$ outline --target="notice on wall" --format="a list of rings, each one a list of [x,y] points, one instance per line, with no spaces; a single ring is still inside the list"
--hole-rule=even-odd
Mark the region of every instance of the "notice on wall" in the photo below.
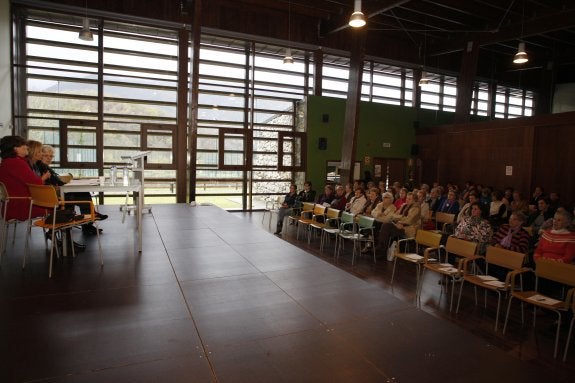
[[[508,176],[512,176],[513,172],[513,166],[506,166],[505,169],[505,175]]]
[[[374,167],[374,173],[375,178],[381,178],[381,164],[376,164]]]

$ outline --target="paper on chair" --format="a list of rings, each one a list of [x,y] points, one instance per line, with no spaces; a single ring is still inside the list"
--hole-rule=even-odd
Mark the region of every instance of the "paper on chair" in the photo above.
[[[505,287],[505,283],[501,281],[497,280],[488,280],[484,282],[487,285],[491,285],[497,287]]]
[[[453,265],[449,263],[440,263],[439,266],[446,267],[452,267]]]
[[[547,297],[543,295],[535,295],[530,297],[527,299],[535,302],[542,303],[549,305],[554,305],[560,303],[561,303],[561,301],[551,298]]]
[[[438,269],[439,270],[442,272],[448,273],[450,274],[457,273],[458,271],[458,269],[454,267],[443,267]]]
[[[478,275],[477,277],[482,280],[485,281],[497,281],[498,279],[492,276],[486,275]]]
[[[421,256],[417,254],[408,254],[404,257],[412,260],[419,260],[423,259],[423,256]]]

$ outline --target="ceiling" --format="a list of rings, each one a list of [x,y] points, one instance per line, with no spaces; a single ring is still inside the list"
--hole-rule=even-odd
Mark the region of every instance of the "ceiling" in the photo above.
[[[552,69],[556,82],[575,82],[575,1],[571,0],[362,0],[362,10],[368,19],[366,31],[365,54],[452,73],[460,73],[462,53],[470,41],[479,49],[477,76],[499,80],[507,83],[520,82],[525,86],[539,86],[546,70]],[[291,39],[341,49],[349,48],[348,38],[351,28],[346,25],[353,10],[354,0],[234,0],[233,3],[243,10],[266,14],[270,20],[278,17],[289,18]],[[525,41],[530,61],[520,66],[512,62],[520,41]],[[256,34],[265,34],[271,28],[263,26],[272,23],[286,23],[278,20],[262,22]],[[226,3],[226,0],[215,0],[215,3]]]

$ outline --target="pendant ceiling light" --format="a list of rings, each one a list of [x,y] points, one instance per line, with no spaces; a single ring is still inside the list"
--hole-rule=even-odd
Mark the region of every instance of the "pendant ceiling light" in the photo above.
[[[291,52],[291,48],[287,47],[289,48],[286,48],[286,53],[284,58],[283,61],[284,64],[293,64],[294,62]]]
[[[517,52],[514,57],[513,62],[516,64],[523,64],[529,61],[525,48],[525,42],[521,41],[520,41],[518,45],[518,49]],[[521,28],[521,38],[523,38],[524,29],[524,25],[525,1],[523,3],[522,13]]]
[[[427,73],[426,71],[422,71],[420,80],[419,81],[418,85],[421,87],[422,87],[429,84],[429,78],[427,77]]]
[[[287,47],[286,50],[285,56],[283,60],[283,64],[293,64],[294,62],[290,47]],[[288,2],[288,41],[291,45],[291,2]]]
[[[87,0],[86,0],[85,5],[85,17],[83,21],[83,27],[81,31],[79,33],[79,39],[86,41],[93,41],[93,34],[90,29],[90,22],[87,15]]]
[[[514,58],[513,62],[517,64],[522,64],[528,62],[528,57],[525,48],[525,44],[524,42],[520,42],[518,46],[518,50],[514,57]]]
[[[362,27],[366,25],[366,21],[365,16],[362,12],[361,9],[361,0],[355,0],[354,5],[354,11],[351,16],[348,24],[352,27],[357,28],[358,28]]]

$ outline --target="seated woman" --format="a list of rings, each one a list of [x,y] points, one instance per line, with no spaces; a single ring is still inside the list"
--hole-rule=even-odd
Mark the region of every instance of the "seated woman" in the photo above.
[[[368,201],[367,202],[364,206],[364,208],[361,214],[371,216],[372,212],[381,201],[381,195],[379,189],[374,187],[374,188],[369,189]]]
[[[447,194],[447,198],[444,199],[441,203],[437,211],[457,215],[459,212],[459,202],[458,202],[456,194],[454,190],[449,190]]]
[[[492,229],[488,221],[482,218],[482,209],[479,202],[476,202],[471,205],[471,216],[464,218],[456,227],[454,236],[458,238],[478,243],[479,251],[480,254],[485,254],[486,246],[490,241],[492,234]]]
[[[398,193],[398,197],[394,202],[394,204],[397,210],[399,210],[406,202],[406,198],[407,192],[408,192],[406,188],[401,188]]]
[[[553,227],[549,230],[543,231],[541,235],[536,249],[534,253],[534,261],[543,258],[552,259],[560,262],[569,263],[573,263],[575,259],[575,232],[568,231],[572,218],[567,210],[558,210],[553,218]]]
[[[491,195],[491,202],[489,206],[489,217],[488,219],[492,227],[495,231],[504,221],[507,216],[507,208],[505,204],[502,199],[504,194],[498,190],[494,190]]]
[[[410,191],[406,196],[406,202],[392,217],[392,222],[384,223],[382,225],[379,232],[377,248],[386,252],[391,238],[402,236],[413,237],[416,231],[419,227],[421,222],[420,215],[420,207],[417,201],[417,197]]]
[[[371,212],[372,217],[377,221],[375,222],[384,223],[388,223],[392,221],[393,216],[397,210],[393,202],[393,194],[388,192],[383,193],[382,202],[378,203],[374,209]]]
[[[35,163],[36,168],[50,173],[50,177],[45,182],[45,184],[50,184],[56,187],[64,185],[64,183],[59,176],[51,167],[54,156],[54,148],[49,145],[43,145],[41,148],[41,160]],[[92,197],[89,192],[77,192],[73,193],[65,193],[65,199],[69,201],[90,201]],[[82,225],[82,231],[84,234],[93,235],[97,234],[96,231],[96,227],[91,223]],[[81,214],[90,214],[90,204],[77,204]],[[104,220],[108,218],[108,216],[95,211],[96,218],[100,220]],[[99,229],[101,233],[103,229]]]
[[[471,207],[473,203],[478,202],[478,197],[476,193],[471,191],[468,195],[468,202],[464,205],[463,206],[458,214],[456,222],[458,223],[462,221],[465,217],[467,217],[471,216]]]
[[[13,197],[30,197],[28,188],[26,184],[33,184],[42,185],[45,180],[49,178],[50,174],[46,172],[39,176],[35,174],[29,165],[26,159],[28,152],[27,142],[23,137],[17,136],[5,136],[0,141],[0,158],[2,158],[0,165],[0,182],[4,183],[9,195]],[[14,199],[7,205],[6,220],[16,219],[22,221],[28,220],[30,204],[29,200],[19,199]],[[46,214],[45,209],[39,207],[33,206],[32,211],[32,217],[39,217]]]
[[[359,187],[355,189],[355,194],[346,204],[346,211],[351,213],[355,215],[361,214],[363,212],[364,208],[367,203],[367,199],[364,192],[363,188]]]
[[[328,207],[332,204],[331,203],[335,197],[333,186],[328,184],[329,185],[325,185],[324,189],[324,193],[319,196],[318,199],[317,203],[324,206]]]
[[[285,195],[284,200],[281,207],[279,208],[277,220],[276,227],[275,235],[281,235],[282,230],[283,226],[284,217],[291,212],[292,208],[295,206],[298,194],[297,193],[297,186],[292,183],[289,188],[289,192]]]
[[[513,192],[513,198],[510,204],[510,208],[512,212],[521,211],[526,217],[529,213],[529,206],[528,201],[524,198],[522,193],[521,192],[517,190]]]
[[[509,250],[521,253],[527,253],[530,241],[530,237],[527,231],[523,228],[526,218],[524,214],[520,212],[511,213],[509,220],[509,224],[505,224],[501,225],[496,233],[492,237],[490,242],[492,246],[499,247]]]
[[[339,210],[344,210],[346,206],[347,201],[346,200],[344,188],[342,185],[337,185],[334,198],[331,202],[329,207]]]

